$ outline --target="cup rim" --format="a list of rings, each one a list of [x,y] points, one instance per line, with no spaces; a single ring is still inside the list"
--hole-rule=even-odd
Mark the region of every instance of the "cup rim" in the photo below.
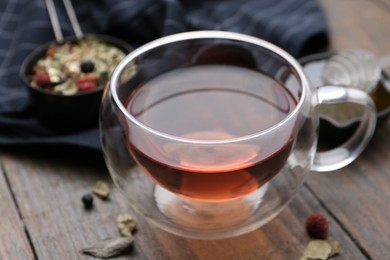
[[[193,31],[189,32],[179,33],[163,37],[150,42],[137,48],[130,53],[117,65],[112,74],[109,86],[113,100],[124,116],[129,120],[136,125],[149,133],[168,139],[174,140],[176,142],[207,145],[208,144],[224,144],[241,142],[256,138],[276,130],[298,114],[306,97],[310,85],[299,62],[288,53],[279,47],[267,41],[251,36],[240,33],[223,31]],[[158,47],[171,43],[189,40],[195,40],[197,39],[222,39],[239,41],[253,44],[266,49],[276,54],[290,64],[294,69],[297,74],[299,82],[302,88],[300,99],[295,108],[282,120],[276,124],[264,130],[252,134],[221,140],[205,140],[179,137],[174,135],[165,133],[150,127],[140,122],[128,112],[120,100],[116,89],[122,72],[131,61],[143,54]]]

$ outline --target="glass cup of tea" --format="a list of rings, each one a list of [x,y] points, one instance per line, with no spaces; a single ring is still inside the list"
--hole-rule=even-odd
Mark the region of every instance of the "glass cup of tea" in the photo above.
[[[217,239],[240,235],[258,228],[272,219],[283,209],[298,191],[310,171],[330,171],[338,169],[352,162],[364,149],[372,136],[376,123],[376,113],[374,104],[367,94],[357,89],[338,86],[328,86],[312,88],[299,63],[286,52],[270,43],[257,38],[232,32],[212,31],[199,31],[178,34],[161,38],[138,48],[128,55],[117,67],[103,96],[100,119],[101,141],[107,166],[114,181],[137,212],[159,228],[181,236],[200,239]],[[338,147],[325,151],[317,151],[319,116],[317,110],[321,105],[350,102],[362,107],[364,111],[359,127],[350,139]]]

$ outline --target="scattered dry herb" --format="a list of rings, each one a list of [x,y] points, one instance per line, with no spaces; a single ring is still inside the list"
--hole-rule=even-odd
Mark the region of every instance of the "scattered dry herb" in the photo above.
[[[107,199],[110,193],[110,191],[109,187],[107,183],[103,181],[97,181],[92,190],[95,194],[104,199]]]
[[[131,235],[131,237],[126,237],[110,238],[99,242],[89,247],[85,248],[81,250],[81,253],[90,255],[96,257],[106,259],[112,257],[117,256],[130,250],[133,246],[134,239]]]
[[[84,206],[85,209],[92,209],[93,205],[93,196],[89,193],[82,195],[82,202]]]
[[[322,213],[315,213],[306,218],[305,223],[306,230],[308,234],[311,238],[318,239],[326,239],[328,236],[328,230],[329,228],[328,221]]]
[[[126,237],[131,237],[132,235],[132,233],[136,228],[137,223],[135,219],[129,214],[123,213],[125,214],[120,214],[117,218],[117,225],[121,236]]]
[[[329,239],[329,240],[325,239],[328,237],[329,229],[329,223],[325,216],[321,213],[312,214],[305,219],[305,226],[307,234],[313,239],[309,243],[305,249],[303,254],[300,260],[326,260],[340,253],[340,246],[338,241]]]
[[[99,258],[107,259],[112,257],[117,256],[126,252],[133,248],[134,240],[132,233],[136,228],[137,222],[131,214],[124,213],[117,216],[117,225],[121,236],[114,238],[109,238],[105,240],[98,242],[95,244],[80,250],[81,253],[93,256]],[[108,197],[110,193],[109,185],[103,181],[97,181],[92,189],[95,194],[104,199]],[[83,203],[86,208],[92,207],[89,203],[93,203],[93,197],[89,194],[85,194],[82,198]]]
[[[85,38],[78,41],[68,41],[60,45],[54,43],[49,46],[44,56],[38,60],[33,69],[33,74],[31,77],[31,82],[32,86],[44,89],[57,94],[66,95],[71,95],[86,91],[90,91],[103,88],[106,84],[109,76],[119,62],[125,57],[125,53],[115,46],[90,35]],[[85,76],[89,79],[87,84],[85,81]]]
[[[326,260],[340,252],[340,247],[338,242],[334,240],[327,240],[315,239],[310,241],[305,250],[302,257],[301,256],[300,260]]]

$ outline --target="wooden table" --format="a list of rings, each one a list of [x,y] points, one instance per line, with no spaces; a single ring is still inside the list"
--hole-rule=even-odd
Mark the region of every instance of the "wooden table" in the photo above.
[[[331,237],[339,241],[343,252],[335,259],[390,259],[390,122],[386,122],[379,128],[370,144],[361,156],[349,166],[332,174],[311,174],[303,188],[289,206],[277,217],[259,230],[234,238],[215,241],[190,240],[174,236],[151,227],[142,219],[138,217],[139,225],[134,250],[119,259],[299,259],[309,240],[304,228],[304,218],[314,212],[322,212],[329,218]],[[11,149],[0,149],[0,259],[92,259],[78,252],[81,248],[110,236],[117,236],[116,217],[123,212],[135,214],[122,196],[113,186],[100,154],[71,148],[63,148],[59,151],[53,148],[25,147],[18,147]],[[386,0],[321,0],[328,16],[332,41],[331,49],[356,48],[365,48],[379,57],[390,54],[390,2]],[[95,208],[91,211],[84,211],[80,199],[97,180],[109,181],[113,190],[109,201],[95,200]]]

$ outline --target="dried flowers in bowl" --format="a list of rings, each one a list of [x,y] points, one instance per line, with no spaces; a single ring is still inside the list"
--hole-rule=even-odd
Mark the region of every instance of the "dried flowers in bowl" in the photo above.
[[[50,129],[59,132],[69,132],[76,131],[97,126],[100,103],[104,88],[108,81],[111,73],[118,64],[132,48],[129,44],[118,39],[104,35],[89,35],[82,39],[68,38],[63,44],[49,43],[31,53],[24,61],[21,68],[21,77],[29,87],[31,104],[35,108],[39,121]]]
[[[69,41],[59,45],[55,43],[50,44],[44,56],[39,59],[33,69],[33,74],[30,78],[32,86],[46,90],[56,94],[69,95],[73,95],[85,91],[90,91],[102,88],[107,83],[109,75],[115,67],[125,56],[125,52],[116,46],[108,43],[99,39],[94,36],[89,36],[79,41],[73,42]]]

